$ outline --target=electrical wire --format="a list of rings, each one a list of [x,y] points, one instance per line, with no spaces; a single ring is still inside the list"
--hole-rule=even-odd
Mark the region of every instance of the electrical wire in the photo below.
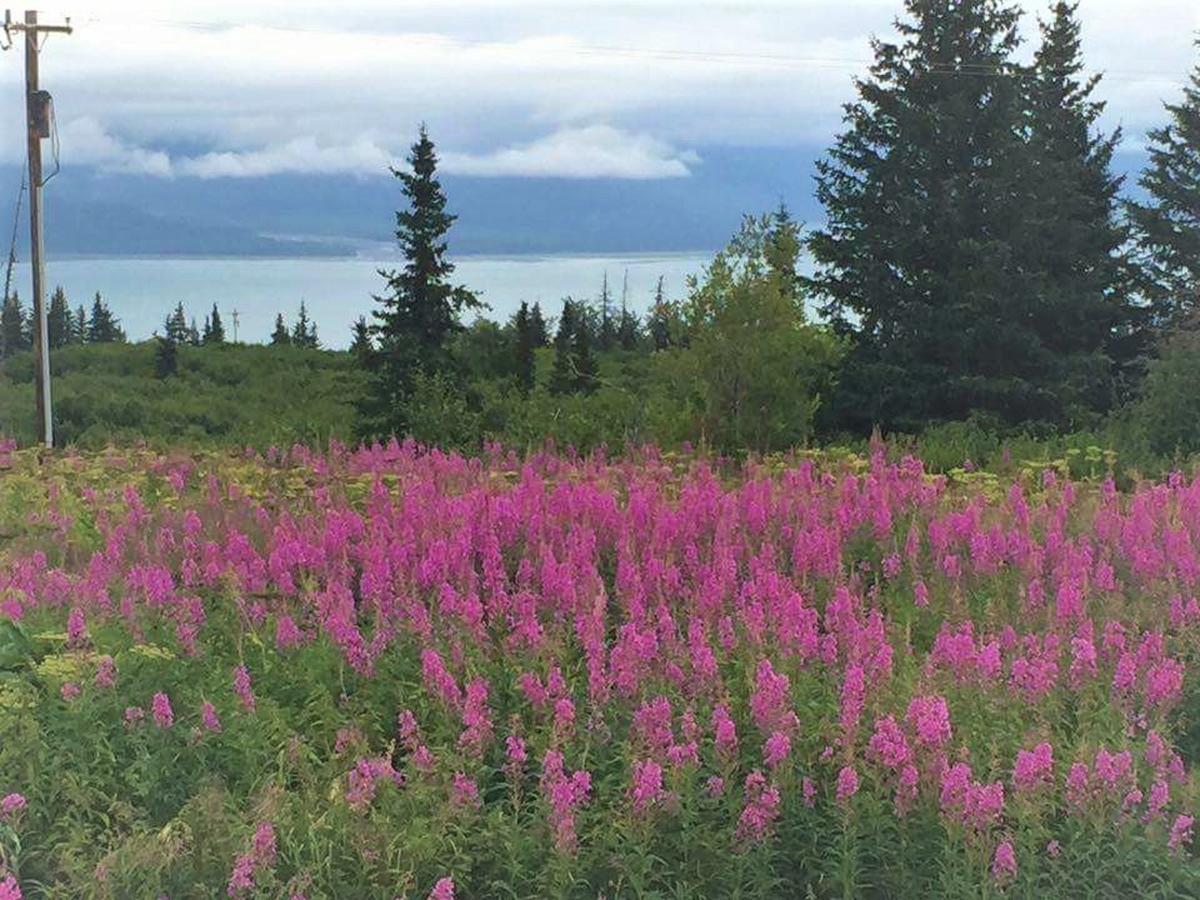
[[[21,180],[15,209],[13,226],[5,280],[4,301],[10,296],[11,282],[16,259],[16,248],[23,196],[27,188],[27,161],[22,168]]]

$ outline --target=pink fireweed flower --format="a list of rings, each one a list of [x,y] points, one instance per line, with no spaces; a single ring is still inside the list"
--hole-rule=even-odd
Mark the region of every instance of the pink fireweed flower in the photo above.
[[[462,714],[462,719],[465,729],[459,737],[459,746],[472,756],[479,757],[491,741],[493,733],[493,727],[487,702],[489,693],[488,681],[482,678],[476,678],[468,684]]]
[[[1061,853],[1061,846],[1058,841],[1051,839],[1046,846],[1046,851],[1048,856],[1053,859],[1057,859]]]
[[[161,728],[168,729],[172,727],[174,723],[174,717],[169,697],[164,692],[158,692],[153,695],[152,702],[152,714],[156,725]]]
[[[1053,783],[1053,747],[1047,742],[1041,742],[1032,750],[1018,750],[1014,770],[1014,784],[1018,792],[1028,792]]]
[[[765,658],[759,662],[756,672],[755,689],[750,699],[751,713],[755,723],[764,733],[769,733],[777,728],[784,720],[789,711],[789,694],[790,680],[786,675],[776,673],[770,661]]]
[[[0,900],[23,900],[23,895],[19,885],[14,876],[10,875],[6,875],[0,881]]]
[[[1151,786],[1149,799],[1147,805],[1147,811],[1144,817],[1144,821],[1149,822],[1154,820],[1161,816],[1169,803],[1170,797],[1170,789],[1168,783],[1162,780],[1157,780]]]
[[[904,734],[893,716],[888,715],[876,720],[874,732],[868,744],[867,753],[868,759],[894,770],[898,769],[910,760],[911,752]]]
[[[253,852],[259,863],[269,867],[274,866],[276,859],[276,838],[272,822],[262,822],[257,827],[253,841]]]
[[[75,682],[65,682],[60,689],[60,696],[66,702],[71,702],[79,697],[82,692],[80,685]]]
[[[952,739],[952,731],[947,704],[943,697],[935,695],[918,697],[910,701],[906,717],[909,726],[916,735],[919,743],[927,749],[936,750],[946,745]]]
[[[630,794],[634,812],[642,812],[652,805],[659,803],[667,796],[663,786],[663,771],[661,765],[653,760],[644,760],[634,764],[632,784],[630,790]]]
[[[575,706],[571,698],[563,696],[554,701],[554,730],[558,733],[564,735],[571,731],[575,723]]]
[[[124,720],[126,727],[131,727],[141,722],[144,718],[145,712],[141,707],[127,707],[124,712]]]
[[[303,635],[291,616],[283,615],[278,618],[276,625],[275,643],[278,650],[282,652],[298,647],[303,641]]]
[[[814,806],[816,794],[816,786],[812,778],[806,776],[802,778],[801,789],[803,802],[806,807],[810,808]]]
[[[747,775],[744,785],[745,804],[739,818],[736,833],[737,841],[753,843],[762,841],[769,833],[780,812],[781,801],[780,792],[776,786],[768,783],[766,778],[760,770],[754,770]]]
[[[991,869],[992,876],[997,883],[1002,884],[1008,883],[1016,877],[1018,870],[1014,849],[1011,841],[1005,840],[998,845],[995,851]]]
[[[214,705],[208,701],[204,701],[202,705],[201,714],[201,718],[204,729],[211,733],[220,733],[223,729],[218,715]]]
[[[779,731],[774,731],[764,744],[764,763],[769,769],[774,770],[789,756],[791,749],[790,740],[786,734]]]
[[[380,782],[390,782],[398,787],[402,786],[404,782],[403,775],[394,769],[390,760],[385,757],[360,758],[347,776],[346,802],[355,811],[364,812],[374,800]]]
[[[235,694],[240,698],[243,708],[249,712],[254,712],[256,708],[256,699],[253,693],[250,674],[244,665],[238,665],[233,672],[233,685]]]
[[[97,688],[108,689],[115,687],[117,678],[117,672],[114,659],[108,655],[103,655],[98,658],[97,663],[97,668],[94,680],[94,684]]]
[[[1068,805],[1078,812],[1087,806],[1090,796],[1090,774],[1087,764],[1080,762],[1071,764],[1066,782],[1066,796]]]
[[[924,581],[917,581],[914,587],[914,605],[919,608],[923,608],[929,606],[929,591]]]
[[[73,607],[68,618],[67,642],[69,647],[76,648],[81,646],[87,641],[86,621],[84,611],[78,607]]]
[[[858,724],[864,706],[866,689],[865,684],[865,676],[863,668],[857,664],[852,664],[847,667],[842,687],[840,699],[840,714],[839,721],[847,743],[851,742],[853,733]]]
[[[506,739],[506,758],[509,764],[518,771],[524,765],[527,760],[527,754],[526,745],[524,739],[516,735],[509,735]]]
[[[453,778],[451,802],[455,807],[464,808],[468,807],[477,808],[482,805],[477,784],[474,780],[462,772],[456,772]]]
[[[716,798],[722,796],[725,790],[725,781],[721,776],[713,775],[706,780],[706,790],[710,797]]]
[[[434,887],[428,896],[428,900],[455,900],[455,884],[451,877],[443,877],[437,881]]]
[[[567,777],[562,752],[552,749],[546,752],[543,763],[543,771],[540,781],[540,789],[550,808],[550,823],[555,836],[555,847],[560,853],[573,854],[577,848],[577,839],[575,827],[575,809],[587,801],[591,788],[591,774],[581,769]]]
[[[22,794],[16,793],[11,793],[0,799],[0,820],[8,820],[15,817],[16,813],[26,808],[27,804],[26,798]]]
[[[1171,851],[1180,851],[1192,842],[1194,817],[1186,814],[1179,814],[1173,822],[1167,845]]]
[[[255,889],[257,875],[260,870],[274,868],[277,855],[276,839],[273,825],[269,822],[261,822],[256,830],[250,851],[240,855],[236,858],[227,887],[227,896],[234,898],[241,897]]]
[[[845,804],[858,792],[859,786],[858,774],[853,766],[844,766],[838,773],[837,781],[836,798],[838,803]]]
[[[738,743],[735,725],[725,705],[718,705],[713,708],[712,719],[712,727],[714,735],[714,743],[717,754],[727,759],[733,757],[737,751]]]
[[[897,815],[904,817],[913,807],[918,799],[920,774],[916,767],[911,764],[904,764],[900,770],[894,801],[894,807]]]

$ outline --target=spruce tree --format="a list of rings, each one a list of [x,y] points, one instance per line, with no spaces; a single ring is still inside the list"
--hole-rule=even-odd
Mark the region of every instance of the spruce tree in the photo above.
[[[375,352],[369,326],[365,316],[359,316],[354,322],[352,328],[352,342],[349,349],[350,354],[363,366],[369,368],[371,355]]]
[[[155,374],[160,379],[164,379],[176,374],[178,366],[178,342],[169,333],[165,336],[155,336],[156,343],[155,350]]]
[[[319,346],[316,324],[308,317],[306,303],[302,300],[300,306],[298,318],[293,328],[291,339],[293,345],[316,350]]]
[[[49,344],[52,349],[63,347],[69,342],[71,330],[71,315],[65,294],[61,286],[57,286],[52,295],[47,313],[47,323]]]
[[[639,319],[636,314],[629,310],[626,300],[623,296],[617,331],[617,338],[621,350],[630,351],[637,349],[641,336]]]
[[[596,342],[599,349],[603,351],[611,350],[615,346],[617,338],[617,328],[615,318],[612,314],[612,307],[611,296],[606,270],[603,277],[602,291],[599,300],[599,319],[596,337]]]
[[[88,343],[100,343],[121,342],[125,340],[124,332],[119,328],[119,323],[103,300],[98,291],[94,298],[91,315],[88,325]]]
[[[1020,187],[1032,174],[1021,83],[1029,71],[1014,60],[1019,10],[1003,0],[905,0],[906,17],[897,22],[899,42],[872,41],[875,58],[869,77],[857,83],[858,99],[845,107],[845,129],[817,168],[817,194],[826,211],[827,226],[809,239],[818,268],[813,282],[825,299],[824,309],[837,330],[854,338],[854,349],[843,369],[836,406],[845,413],[837,426],[867,431],[876,423],[888,429],[915,430],[934,420],[959,418],[980,410],[1013,422],[1062,418],[1056,367],[1031,318],[1042,280],[1022,262],[1025,193]]]
[[[199,330],[197,327],[194,315],[191,319],[190,324],[187,330],[187,343],[193,346],[200,346],[202,342],[202,338]]]
[[[400,270],[379,270],[386,283],[386,291],[375,299],[373,334],[377,343],[369,394],[361,410],[360,432],[370,437],[404,432],[408,425],[407,402],[417,374],[453,376],[455,366],[450,350],[450,338],[463,329],[459,317],[463,311],[482,306],[475,294],[449,281],[455,267],[446,258],[446,235],[456,217],[446,212],[446,197],[437,176],[437,154],[423,124],[408,158],[408,169],[392,169],[394,176],[400,180],[408,208],[397,211],[395,235],[406,262]]]
[[[563,308],[554,341],[554,357],[550,383],[550,391],[555,394],[565,394],[573,392],[576,385],[575,342],[576,320],[576,305],[569,297],[563,300]]]
[[[516,369],[518,386],[526,395],[533,389],[535,378],[535,337],[528,303],[523,301],[520,306],[514,321]]]
[[[206,344],[221,344],[225,342],[225,332],[216,302],[214,302],[210,316],[206,316],[206,323],[203,341]]]
[[[1149,133],[1149,163],[1138,181],[1148,196],[1146,202],[1133,202],[1129,207],[1137,241],[1139,258],[1146,276],[1145,288],[1152,325],[1159,330],[1195,322],[1200,309],[1200,66],[1199,62],[1184,89],[1181,102],[1164,104],[1170,119],[1167,124]],[[1195,44],[1200,50],[1200,37]]]
[[[578,392],[590,393],[598,387],[598,367],[592,351],[593,337],[593,330],[586,316],[581,316],[576,319],[574,328],[572,354],[574,369],[573,389]]]
[[[1105,105],[1092,97],[1101,76],[1084,78],[1077,4],[1060,0],[1053,5],[1051,19],[1040,23],[1041,41],[1035,55],[1032,77],[1025,80],[1032,168],[1019,187],[1025,191],[1024,245],[1018,244],[1019,261],[1029,272],[1036,294],[1029,314],[1048,362],[1048,376],[1059,385],[1060,398],[1078,408],[1104,409],[1113,401],[1115,381],[1138,351],[1128,339],[1134,324],[1129,298],[1128,230],[1119,219],[1119,193],[1123,179],[1111,173],[1112,157],[1121,138],[1120,130],[1105,135],[1095,128]]]
[[[540,303],[535,301],[530,312],[531,331],[535,348],[540,348],[548,346],[550,342],[548,327],[540,307]]]
[[[291,337],[282,314],[278,313],[276,319],[270,342],[272,346],[285,346],[291,344]]]
[[[188,326],[185,312],[182,303],[178,303],[174,309],[167,317],[164,322],[164,334],[167,339],[178,345],[186,342],[188,338]]]
[[[30,348],[25,313],[18,294],[14,292],[4,300],[3,306],[0,310],[0,354],[7,356]]]
[[[648,329],[653,346],[656,351],[662,351],[667,349],[672,345],[670,328],[671,316],[669,307],[665,297],[664,284],[664,277],[660,275],[657,281],[654,298],[649,318]]]
[[[86,311],[84,306],[80,303],[72,317],[72,328],[71,343],[79,345],[86,343],[88,335],[88,321]]]

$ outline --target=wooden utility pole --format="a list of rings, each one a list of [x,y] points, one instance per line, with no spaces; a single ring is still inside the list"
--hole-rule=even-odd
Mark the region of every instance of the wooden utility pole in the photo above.
[[[53,434],[47,309],[45,299],[43,216],[42,198],[44,185],[40,142],[50,136],[52,111],[50,95],[39,87],[39,36],[46,33],[72,33],[70,24],[55,26],[38,24],[38,11],[27,10],[23,23],[12,21],[11,12],[6,12],[4,29],[9,47],[12,31],[24,31],[25,53],[27,141],[30,204],[32,292],[33,298],[36,397],[40,439],[47,448],[53,447]]]

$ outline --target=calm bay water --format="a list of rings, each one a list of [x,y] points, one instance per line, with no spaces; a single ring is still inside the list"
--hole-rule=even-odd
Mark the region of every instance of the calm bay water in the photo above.
[[[81,303],[89,308],[95,291],[101,292],[131,338],[138,341],[161,329],[165,316],[180,301],[199,324],[216,301],[228,334],[232,337],[232,310],[238,310],[240,341],[265,341],[272,330],[276,314],[282,312],[290,324],[303,298],[325,346],[344,347],[349,343],[351,322],[373,308],[372,294],[384,288],[376,269],[396,267],[396,259],[324,258],[266,259],[258,258],[78,258],[47,261],[48,290],[61,284],[73,309]],[[585,256],[457,257],[455,279],[478,292],[491,308],[485,315],[500,322],[507,319],[523,301],[540,301],[547,316],[558,316],[563,296],[592,299],[598,297],[605,272],[616,304],[620,302],[623,280],[628,272],[628,305],[640,313],[649,308],[659,275],[663,276],[668,297],[682,297],[686,275],[697,273],[711,258],[707,253],[616,257]],[[26,304],[30,295],[28,265],[18,265],[13,281]]]

